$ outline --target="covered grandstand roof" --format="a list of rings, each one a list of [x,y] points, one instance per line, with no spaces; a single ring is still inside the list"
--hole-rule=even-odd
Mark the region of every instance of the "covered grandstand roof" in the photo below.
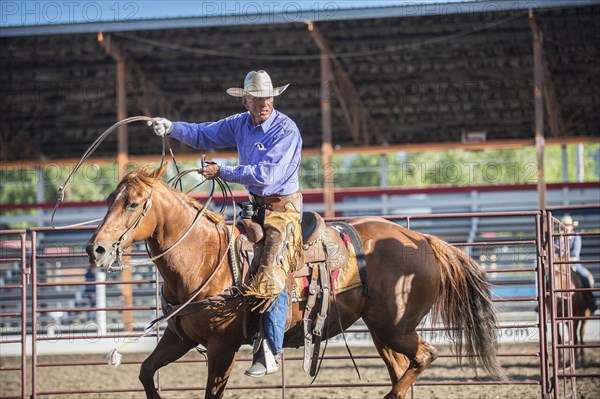
[[[321,146],[320,51],[309,31],[307,21],[313,18],[339,63],[337,67],[350,79],[369,121],[365,135],[351,135],[342,103],[352,102],[331,88],[334,127],[333,145],[343,147],[445,142],[460,143],[464,131],[485,131],[488,140],[534,139],[532,34],[527,13],[531,2],[457,3],[452,8],[404,6],[345,10],[330,15],[302,13],[296,18],[259,14],[255,17],[205,17],[2,28],[0,32],[0,83],[2,87],[0,161],[78,158],[100,133],[115,122],[115,62],[98,40],[98,32],[110,33],[110,43],[123,49],[129,64],[128,115],[147,114],[191,121],[216,120],[244,110],[239,100],[225,94],[226,87],[239,86],[248,69],[267,69],[276,84],[291,82],[289,90],[276,100],[276,108],[294,118],[303,135],[305,149]],[[546,137],[593,139],[600,133],[600,5],[596,2],[540,1],[534,14],[543,33],[546,66],[556,101],[547,109],[559,115],[559,128],[546,128]],[[148,139],[149,131],[140,125],[130,127],[129,152],[134,155],[160,154],[160,140]],[[95,155],[114,156],[117,152],[116,134],[98,149]]]

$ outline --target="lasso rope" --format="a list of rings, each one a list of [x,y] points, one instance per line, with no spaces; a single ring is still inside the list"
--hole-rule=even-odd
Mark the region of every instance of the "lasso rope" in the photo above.
[[[54,218],[59,206],[64,200],[65,190],[69,182],[76,172],[95,151],[97,148],[110,134],[121,126],[138,121],[150,121],[154,123],[154,119],[146,116],[136,116],[134,117],[126,118],[114,124],[103,132],[90,146],[84,153],[63,184],[58,190],[58,198],[52,213],[50,224],[53,229],[66,229],[80,226],[95,222],[102,220],[101,218],[66,226],[54,226]],[[164,159],[166,138],[163,135],[163,156],[161,160],[161,167]]]
[[[127,266],[136,265],[142,263],[152,262],[168,253],[186,238],[203,214],[212,200],[215,188],[215,181],[221,189],[225,200],[219,212],[224,213],[228,197],[232,198],[233,214],[233,226],[227,229],[228,243],[221,259],[205,282],[191,294],[187,301],[176,310],[168,316],[149,326],[147,331],[138,338],[146,337],[156,329],[158,333],[160,322],[166,322],[191,303],[210,282],[217,273],[230,251],[234,236],[233,229],[236,220],[235,209],[235,200],[230,187],[225,181],[218,177],[211,180],[212,185],[208,199],[200,211],[198,211],[192,223],[188,229],[175,243],[162,253],[144,260],[138,261]],[[54,226],[54,219],[57,209],[64,200],[65,190],[70,180],[81,166],[88,160],[102,142],[113,132],[121,126],[138,121],[143,121],[155,123],[153,118],[145,116],[135,116],[119,121],[107,129],[90,145],[69,175],[63,185],[59,187],[57,201],[53,210],[50,225],[55,229],[66,229],[81,226],[102,220],[101,218],[66,226]],[[177,175],[170,180],[175,189],[178,184],[183,191],[181,177],[193,172],[199,173],[201,169],[194,169],[180,172],[167,136],[162,135],[162,154],[159,168],[163,166],[167,147],[173,160]],[[136,342],[130,341],[119,346],[110,351],[106,358],[109,365],[117,366],[121,363],[122,355],[118,352]],[[202,168],[206,164],[203,155],[202,160]],[[191,191],[198,187],[203,182],[194,187]],[[136,224],[142,219],[140,218]]]

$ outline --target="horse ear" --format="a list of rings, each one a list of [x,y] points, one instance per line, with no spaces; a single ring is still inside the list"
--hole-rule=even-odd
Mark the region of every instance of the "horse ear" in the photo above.
[[[161,180],[168,166],[168,162],[164,162],[160,168],[155,169],[153,173],[152,172],[152,177],[158,180]]]

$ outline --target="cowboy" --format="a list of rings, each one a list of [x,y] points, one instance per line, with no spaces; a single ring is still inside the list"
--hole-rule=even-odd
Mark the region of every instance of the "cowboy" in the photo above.
[[[274,88],[267,72],[261,70],[248,72],[242,88],[228,88],[227,93],[232,96],[240,97],[247,112],[233,115],[219,121],[199,123],[172,122],[163,118],[155,118],[153,126],[156,135],[169,135],[195,148],[210,149],[237,146],[240,165],[234,166],[208,164],[199,171],[207,180],[219,177],[228,182],[243,184],[249,192],[251,201],[258,210],[257,217],[264,229],[264,244],[257,273],[245,288],[245,295],[253,296],[261,301],[260,311],[264,313],[263,329],[266,339],[262,341],[262,349],[255,353],[252,366],[244,373],[249,376],[259,377],[278,371],[282,351],[287,302],[286,281],[301,249],[301,232],[302,196],[299,190],[298,170],[300,163],[302,140],[298,127],[289,117],[273,108],[274,98],[284,92],[290,84]]]
[[[594,288],[594,278],[590,271],[580,263],[572,264],[573,270],[578,274],[581,279],[583,284],[583,288]],[[579,234],[572,236],[568,236],[569,248],[569,256],[571,261],[579,261],[582,245],[582,238]],[[571,215],[565,215],[561,220],[566,228],[566,233],[569,234],[574,232],[574,228],[578,226],[578,221],[574,220]],[[595,298],[592,291],[584,291],[583,294],[588,308],[591,311],[592,315],[597,308],[595,302]]]

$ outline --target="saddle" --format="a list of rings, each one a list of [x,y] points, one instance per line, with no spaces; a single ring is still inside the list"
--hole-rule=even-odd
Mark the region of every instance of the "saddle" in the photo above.
[[[304,370],[314,376],[317,370],[317,363],[323,329],[327,316],[329,304],[331,273],[345,266],[349,260],[349,253],[345,243],[339,231],[332,227],[327,225],[321,216],[315,212],[304,212],[301,225],[302,231],[302,251],[298,264],[293,265],[293,269],[287,285],[289,296],[285,330],[291,325],[291,303],[294,298],[300,298],[296,279],[306,277],[309,281],[308,293],[303,317],[304,343]],[[241,234],[237,236],[235,243],[234,258],[243,284],[247,284],[258,268],[264,233],[261,226],[254,219],[246,218],[237,223],[237,227]],[[320,306],[315,316],[313,310],[320,297]]]
[[[292,274],[293,278],[309,276],[313,265],[320,263],[326,263],[330,272],[344,267],[349,259],[349,253],[342,238],[337,230],[327,226],[323,218],[317,212],[304,212],[301,225],[302,233],[302,252],[298,264],[293,267]],[[256,260],[260,259],[264,233],[259,223],[252,219],[243,219],[236,224],[240,233],[235,240],[235,256],[238,269],[241,273],[241,282],[245,284],[256,271],[258,267]]]

